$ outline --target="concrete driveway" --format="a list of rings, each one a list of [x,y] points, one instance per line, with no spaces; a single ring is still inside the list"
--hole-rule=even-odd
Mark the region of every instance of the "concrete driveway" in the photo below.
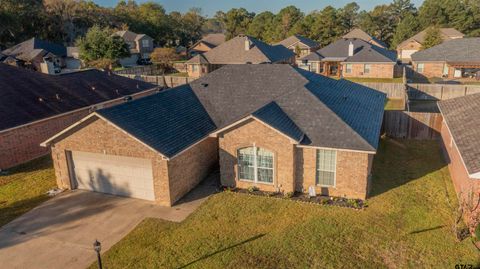
[[[58,195],[4,226],[0,228],[0,268],[39,268],[43,269],[54,268],[85,268],[96,260],[96,255],[93,249],[93,243],[97,238],[102,244],[102,252],[107,250],[121,239],[145,218],[149,217],[165,219],[171,221],[182,221],[200,205],[216,188],[208,184],[201,184],[175,206],[171,208],[156,205],[151,202],[135,199],[119,197],[86,191],[72,191]]]

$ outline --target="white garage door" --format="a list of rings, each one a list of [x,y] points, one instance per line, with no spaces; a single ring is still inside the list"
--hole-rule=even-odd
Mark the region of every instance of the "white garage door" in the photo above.
[[[74,176],[74,182],[78,189],[89,190],[99,192],[148,200],[154,200],[153,179],[151,161],[144,159],[110,155],[74,151],[71,154],[71,171]]]

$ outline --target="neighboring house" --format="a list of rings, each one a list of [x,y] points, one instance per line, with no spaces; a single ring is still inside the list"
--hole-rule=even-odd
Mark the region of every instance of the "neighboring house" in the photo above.
[[[57,75],[49,75],[0,63],[0,169],[5,169],[46,154],[48,150],[39,146],[39,143],[87,115],[92,111],[96,109],[124,102],[124,96],[130,96],[135,97],[144,95],[154,91],[154,85],[126,78],[97,70],[86,70],[72,73]]]
[[[393,78],[398,76],[398,66],[396,62],[396,55],[395,51],[391,51],[377,46],[358,38],[348,39],[343,38],[319,50],[297,60],[297,65],[302,68],[318,74],[322,74],[327,76],[346,77],[377,78]]]
[[[189,55],[193,57],[193,56],[207,52],[218,46],[226,41],[226,38],[224,34],[220,33],[216,33],[212,34],[209,34],[205,35],[202,39],[198,41],[190,47],[188,51]]]
[[[125,42],[129,47],[131,56],[127,58],[120,59],[119,61],[122,66],[132,66],[137,65],[137,62],[142,59],[150,59],[150,55],[154,49],[154,39],[147,35],[143,34],[139,34],[126,30],[122,31],[117,31],[114,35],[122,37]]]
[[[42,143],[51,146],[58,187],[72,189],[77,188],[156,201],[162,205],[171,206],[209,174],[211,169],[220,166],[221,183],[225,186],[244,188],[255,186],[262,190],[288,193],[296,191],[307,192],[311,187],[319,194],[334,196],[366,199],[371,183],[370,174],[373,158],[378,146],[384,108],[385,94],[349,81],[331,79],[288,65],[228,65],[190,83],[110,108],[99,110]]]
[[[224,65],[235,64],[295,64],[295,54],[284,46],[280,45],[270,45],[252,37],[244,35],[240,35],[207,52],[197,55],[186,62],[187,70],[189,77],[200,77],[219,68]]]
[[[475,216],[480,217],[480,208],[477,204],[480,193],[480,129],[477,127],[480,126],[480,94],[476,94],[447,100],[439,102],[438,106],[444,119],[442,126],[441,132],[444,148],[448,156],[448,165],[451,177],[460,202],[467,202],[471,199],[470,207],[476,208],[474,212],[464,211],[467,222],[471,225]]]
[[[410,38],[404,41],[397,46],[397,50],[398,56],[401,61],[407,63],[413,59],[411,58],[412,54],[422,49],[423,42],[424,42],[427,30],[424,30]],[[444,41],[455,39],[463,38],[464,34],[453,28],[439,28],[441,36]]]
[[[417,52],[412,55],[412,64],[415,71],[424,76],[430,78],[434,77],[451,79],[474,78],[480,79],[480,38],[463,38],[446,41],[441,44],[428,49]]]
[[[8,56],[8,60],[3,60],[2,62],[12,65],[27,67],[33,70],[48,74],[60,73],[64,69],[68,68],[72,62],[79,62],[78,57],[76,59],[72,56],[67,54],[67,48],[61,45],[41,40],[37,38],[33,38],[16,45],[1,52],[3,55]],[[76,65],[77,69],[81,67],[81,65]]]
[[[387,49],[388,47],[384,42],[370,35],[364,31],[358,28],[355,28],[348,33],[343,36],[342,38],[347,39],[360,39],[365,41],[373,45]]]
[[[293,35],[274,45],[282,45],[293,51],[296,55],[297,58],[300,58],[309,54],[319,49],[321,45],[317,42],[308,38],[298,35]]]

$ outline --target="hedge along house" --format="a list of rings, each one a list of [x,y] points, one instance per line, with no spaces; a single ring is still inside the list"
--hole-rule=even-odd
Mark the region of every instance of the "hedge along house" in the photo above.
[[[414,70],[418,73],[428,78],[462,79],[471,79],[473,78],[480,79],[480,38],[461,38],[447,41],[431,48],[417,52],[412,55],[412,61]]]
[[[480,199],[480,131],[477,126],[480,126],[480,94],[475,94],[443,101],[438,103],[439,108],[444,119],[441,130],[443,145],[448,157],[448,165],[454,186],[460,201],[469,203],[475,210],[471,212],[468,210],[464,211],[467,223],[474,225],[475,219],[478,224],[480,213],[480,207],[474,207]]]
[[[396,52],[388,50],[382,47],[377,46],[360,39],[352,38],[347,39],[341,39],[323,48],[297,60],[297,65],[303,69],[309,70],[309,71],[327,76],[340,77],[379,78],[392,78],[400,76],[401,73],[396,62]]]
[[[136,98],[150,94],[157,91],[158,87],[148,83],[119,76],[110,73],[97,70],[88,70],[58,75],[49,75],[0,63],[0,169],[6,169],[49,153],[48,149],[38,145],[43,141],[99,108],[106,107],[125,102],[125,98]]]
[[[295,55],[292,51],[281,45],[270,45],[252,37],[243,35],[240,35],[223,43],[209,51],[202,54],[197,55],[186,62],[187,70],[189,77],[198,78],[225,65],[238,64],[295,64]]]
[[[154,200],[163,205],[172,205],[205,177],[212,167],[219,165],[222,185],[243,188],[256,186],[263,190],[284,192],[305,191],[310,187],[316,188],[318,193],[364,199],[368,193],[372,160],[377,148],[382,120],[385,94],[345,80],[334,80],[286,65],[228,65],[193,82],[111,108],[100,110],[46,141],[43,145],[51,145],[58,186],[64,188],[77,188]]]

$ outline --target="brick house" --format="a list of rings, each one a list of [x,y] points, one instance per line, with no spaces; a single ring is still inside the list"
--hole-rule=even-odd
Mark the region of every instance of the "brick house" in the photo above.
[[[0,120],[0,169],[6,169],[49,153],[48,149],[41,147],[39,143],[84,117],[97,108],[110,106],[114,104],[123,103],[125,95],[135,98],[154,92],[156,88],[151,84],[122,77],[96,70],[89,70],[73,73],[58,75],[48,75],[0,63]]]
[[[203,37],[203,38],[192,45],[188,50],[188,54],[193,57],[193,56],[204,53],[211,50],[216,47],[225,42],[226,38],[224,34],[220,33],[211,33],[213,34],[208,34]]]
[[[480,198],[480,148],[479,144],[480,138],[480,130],[474,126],[480,126],[480,94],[476,94],[447,100],[439,102],[438,106],[444,119],[441,131],[444,149],[447,154],[448,164],[449,169],[454,186],[460,201],[468,201],[472,197],[473,206],[477,203]],[[469,225],[474,227],[475,223],[480,223],[480,207],[478,207],[472,212],[466,210],[464,217]]]
[[[393,78],[401,75],[401,73],[396,62],[396,52],[385,49],[386,48],[376,46],[361,39],[353,38],[343,38],[325,47],[297,60],[298,66],[309,71],[327,76],[342,77],[375,78]]]
[[[342,38],[347,39],[360,39],[378,47],[384,48],[387,49],[388,47],[384,42],[372,36],[361,29],[359,28],[355,28],[348,33],[343,36]]]
[[[219,68],[225,65],[236,64],[295,64],[295,55],[292,51],[281,45],[270,45],[252,37],[244,35],[240,35],[227,41],[216,47],[202,54],[198,54],[186,62],[187,70],[189,77],[198,78]]]
[[[311,39],[298,35],[293,35],[275,44],[276,45],[282,45],[287,48],[294,52],[296,54],[296,58],[300,58],[305,56],[319,49],[321,45],[317,42]]]
[[[58,186],[64,188],[77,188],[153,200],[162,205],[170,206],[194,187],[216,166],[220,166],[221,181],[222,185],[242,188],[256,186],[262,190],[285,192],[306,192],[311,186],[320,194],[365,199],[368,195],[372,162],[378,143],[383,114],[385,95],[369,88],[344,80],[334,80],[287,65],[228,65],[190,83],[110,108],[99,110],[49,139],[42,144],[51,147]]]
[[[23,42],[22,42],[2,51],[3,57],[0,56],[0,62],[12,65],[23,67],[43,73],[49,74],[60,73],[62,69],[80,69],[82,65],[81,61],[79,59],[78,55],[68,52],[74,48],[72,47],[66,47],[62,45],[53,43],[36,38],[32,38]]]
[[[412,60],[411,55],[421,50],[424,42],[427,30],[423,30],[412,37],[404,41],[397,46],[397,51],[399,59],[403,62],[408,63]],[[461,38],[463,38],[464,34],[453,28],[441,28],[439,29],[441,37],[444,41]]]
[[[428,78],[433,78],[433,77],[449,79],[462,79],[475,78],[480,79],[480,38],[462,38],[449,40],[431,48],[414,53],[411,55],[413,68],[417,73]]]
[[[138,34],[127,30],[125,31],[117,31],[114,35],[121,37],[129,47],[131,56],[127,58],[120,59],[119,61],[122,66],[129,66],[136,65],[138,60],[143,59],[150,59],[150,55],[154,49],[154,39],[148,35],[142,34]]]

